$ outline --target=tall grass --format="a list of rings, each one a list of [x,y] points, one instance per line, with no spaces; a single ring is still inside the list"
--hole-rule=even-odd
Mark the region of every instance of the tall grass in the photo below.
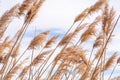
[[[118,57],[116,50],[109,58],[105,55],[108,54],[107,49],[109,48],[108,45],[112,38],[113,33],[117,24],[119,20],[120,16],[119,16],[115,20],[116,15],[115,14],[114,8],[110,8],[110,7],[107,0],[99,0],[93,5],[87,8],[81,13],[76,17],[73,23],[59,42],[58,42],[57,38],[60,36],[56,35],[56,34],[51,37],[48,36],[48,35],[50,31],[45,31],[41,32],[37,35],[35,30],[34,38],[29,42],[28,46],[24,51],[20,51],[21,49],[21,45],[27,30],[29,26],[34,19],[38,12],[40,7],[44,4],[45,0],[24,0],[23,4],[16,5],[12,8],[4,13],[0,18],[0,41],[1,39],[0,46],[0,80],[54,80],[106,80],[105,78],[105,74],[104,72],[108,70],[109,70],[112,66],[113,70],[108,78],[108,80],[110,80],[112,75],[113,74],[116,67],[120,62],[120,58],[117,59],[117,55]],[[24,22],[21,27],[12,39],[8,37],[5,37],[4,34],[9,26],[9,25],[13,18],[22,17],[24,16]],[[102,14],[98,15],[97,16],[93,22],[86,22],[85,20],[90,16],[94,16],[94,13],[98,13],[98,12]],[[88,48],[87,43],[89,46],[89,40],[93,40],[90,44],[93,48]],[[75,29],[76,30],[71,30],[77,22],[77,24],[78,24]],[[26,53],[30,57],[25,58]],[[86,44],[86,47],[81,45]]]

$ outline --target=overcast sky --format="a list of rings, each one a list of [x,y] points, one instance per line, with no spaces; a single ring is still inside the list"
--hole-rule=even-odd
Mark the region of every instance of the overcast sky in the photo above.
[[[27,42],[28,39],[29,41],[29,34],[31,37],[31,33],[33,32],[29,32],[33,30],[33,29],[35,25],[38,30],[39,31],[50,29],[51,30],[56,34],[57,33],[61,34],[61,35],[65,33],[65,32],[70,26],[73,22],[75,17],[82,11],[87,7],[88,7],[96,2],[98,0],[46,0],[42,7],[41,8],[37,16],[30,26],[28,33],[29,33],[28,36],[25,37]],[[115,33],[115,37],[113,38],[113,42],[110,44],[113,44],[109,46],[110,50],[110,52],[114,50],[114,51],[118,51],[120,54],[120,32],[119,34],[120,30],[120,20],[119,22],[116,29],[115,30],[114,35]],[[8,10],[13,6],[14,6],[15,4],[22,3],[23,0],[0,0],[0,16],[7,10]],[[8,29],[6,34],[4,35],[11,35],[15,33],[21,26],[22,22],[23,19],[15,19],[10,25],[10,27]],[[116,18],[120,13],[120,0],[108,0],[110,1],[109,3],[111,7],[113,6],[116,12]],[[118,70],[114,76],[116,75],[120,75],[120,69],[116,69]]]

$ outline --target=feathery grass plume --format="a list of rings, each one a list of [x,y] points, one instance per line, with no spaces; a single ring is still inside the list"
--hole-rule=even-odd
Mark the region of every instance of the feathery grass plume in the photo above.
[[[109,40],[111,37],[113,33],[118,22],[120,18],[120,15],[119,15],[111,31],[109,34],[109,35],[106,41],[104,47],[103,45],[103,49],[102,53],[99,58],[95,67],[95,69],[96,69],[101,59],[101,57],[102,57],[105,50],[109,42]],[[93,77],[93,73],[91,78],[92,80]],[[95,71],[96,70],[92,71],[95,72]]]
[[[37,13],[38,12],[40,7],[41,7],[45,0],[37,0],[39,1],[36,0],[31,7],[27,14],[25,18],[25,22],[29,22],[28,23],[32,21],[35,17]]]
[[[63,61],[64,61],[64,58],[72,61],[73,63],[78,63],[80,61],[81,58],[85,64],[87,64],[87,58],[86,58],[85,51],[81,47],[77,46],[74,47],[74,46],[69,47],[65,49],[65,52],[62,53],[63,54],[60,59],[63,58]],[[63,58],[63,55],[64,55],[64,58]]]
[[[93,62],[94,60],[99,58],[102,53],[103,49],[103,47],[100,47],[95,55],[95,59],[94,57]]]
[[[100,66],[96,66],[98,67],[96,68],[94,74],[93,72],[94,78],[93,76],[92,80],[98,80],[99,75],[100,71]],[[91,73],[90,74],[91,76]]]
[[[25,66],[25,67],[21,72],[19,76],[20,79],[22,80],[23,78],[26,74],[30,67],[31,66]]]
[[[51,77],[52,79],[55,78],[61,77],[59,78],[60,80],[64,77],[62,76],[68,72],[71,65],[70,64],[70,59],[69,61],[66,59],[62,62],[61,63],[56,71]],[[60,73],[59,75],[57,74]]]
[[[19,9],[19,4],[18,4],[14,6],[9,10],[7,11],[0,17],[0,38],[3,38],[1,37],[5,34],[4,33],[6,30],[8,26],[12,20],[13,18],[18,16],[19,11],[18,7]]]
[[[106,33],[108,20],[109,8],[108,10],[108,5],[107,3],[105,7],[104,8],[103,14],[102,18],[103,16],[102,23],[102,30],[105,34]]]
[[[103,67],[103,71],[106,70],[107,70],[112,66],[115,59],[117,55],[117,52],[115,52],[107,61]]]
[[[4,55],[2,60],[1,63],[5,64],[8,56],[8,52],[6,55]]]
[[[26,13],[24,12],[27,11],[28,11],[33,4],[35,0],[24,0],[22,4],[19,8],[20,12],[19,13],[20,16]]]
[[[19,53],[20,47],[19,43],[13,50],[11,54],[11,57],[16,58]]]
[[[96,17],[95,21],[89,25],[89,28],[81,35],[80,40],[81,38],[81,43],[85,42],[87,40],[93,35],[95,35],[96,31],[95,26],[100,22],[101,18],[101,16],[97,16],[99,17]]]
[[[89,8],[87,8],[80,14],[75,18],[74,23],[81,20],[87,16],[89,14],[93,14],[91,13],[95,12],[100,9],[103,4],[107,2],[107,0],[99,0],[99,1],[94,4],[94,5]]]
[[[108,36],[108,35],[113,27],[113,22],[114,24],[113,20],[114,21],[115,12],[113,8],[109,9],[109,5],[107,3],[104,9],[103,14],[102,27],[103,32]]]
[[[106,33],[108,35],[113,27],[115,15],[115,12],[113,8],[111,8],[111,10],[109,12],[108,21],[108,25]]]
[[[80,56],[84,63],[87,65],[87,59],[85,53],[85,52],[81,47],[77,46],[76,45],[76,50],[75,48],[77,55],[75,56]]]
[[[26,61],[26,59],[24,60],[19,64],[16,66],[8,73],[7,74],[4,78],[4,80],[11,80],[12,76],[13,78],[14,76],[17,72],[18,70],[22,68],[22,66]]]
[[[35,66],[41,62],[42,62],[46,59],[44,58],[49,55],[49,53],[53,50],[47,50],[49,51],[45,51],[37,55],[34,59],[31,64],[33,66]]]
[[[3,53],[0,53],[0,63],[2,63],[3,59]]]
[[[58,61],[62,62],[63,60],[63,62],[67,59],[69,54],[68,55],[68,51],[66,51],[66,48],[64,51],[60,51],[54,59],[52,66],[52,67],[49,74],[47,75],[49,75],[48,78],[50,77],[54,68],[58,62]],[[60,67],[62,64],[59,65],[59,66]]]
[[[117,60],[117,63],[120,63],[120,56]]]
[[[74,23],[79,21],[83,19],[88,13],[89,8],[88,10],[88,8],[86,9],[75,18]]]
[[[79,33],[79,31],[83,29],[83,27],[84,29],[86,25],[87,27],[88,23],[83,23],[85,24],[82,24],[76,28],[73,34],[73,35],[77,35],[75,34]]]
[[[9,37],[6,37],[2,43],[0,43],[0,53],[4,53],[3,52],[6,48],[10,48],[11,47],[11,43],[10,45],[11,41],[8,41]]]
[[[51,80],[61,80],[63,76],[67,71],[66,69],[60,69],[62,70],[58,70],[50,79]]]
[[[82,74],[86,71],[87,67],[87,66],[83,61],[81,62],[80,63],[76,68],[75,70],[76,70],[80,73]]]
[[[47,35],[49,32],[50,31],[46,31],[44,32],[43,32],[34,37],[32,41],[31,40],[29,47],[28,45],[28,49],[32,49],[37,48],[42,45],[45,40],[46,40],[47,36]]]
[[[87,59],[85,53],[81,48],[82,47],[76,46],[71,46],[65,49],[65,50],[60,52],[55,58],[54,61],[54,63],[51,69],[50,73],[49,77],[50,76],[54,68],[59,61],[62,63],[58,66],[62,68],[61,65],[64,63],[66,63],[71,66],[70,64],[73,63],[71,64],[76,64],[77,63],[81,60],[83,60],[84,63],[87,64]],[[66,66],[66,68],[67,68],[67,67]]]
[[[69,60],[73,58],[72,56],[75,56],[72,54],[76,53],[76,49],[72,46],[71,46],[67,48],[63,51],[62,51],[56,56],[55,61],[61,60],[65,61],[64,60],[69,58],[69,59]],[[72,57],[70,58],[68,57]]]
[[[12,38],[11,41],[13,44],[15,43],[20,33],[20,31],[21,29],[17,31]]]
[[[117,60],[117,62],[114,66],[114,67],[109,77],[108,76],[108,80],[113,80],[111,78],[114,72],[114,71],[119,63],[120,63],[120,56]],[[115,78],[115,80],[116,80],[116,79]]]
[[[89,40],[92,35],[95,35],[96,29],[95,31],[95,27],[90,27],[81,35],[80,40],[81,38],[81,43],[82,43],[88,40],[88,38]]]
[[[112,75],[113,75],[114,71],[119,63],[120,63],[120,56],[117,60],[117,62],[112,71],[109,77],[108,76],[108,80],[112,80],[114,79],[111,79]],[[115,80],[116,80],[116,79],[115,78]]]
[[[53,43],[55,43],[58,37],[59,36],[54,36],[50,38],[47,42],[45,46],[45,48],[50,48]]]
[[[88,76],[88,72],[85,71],[81,76],[79,80],[86,80],[87,76]],[[87,75],[86,76],[86,74],[87,74]]]
[[[103,5],[104,4],[109,0],[98,0],[98,2],[97,2],[89,8],[89,9],[88,13],[91,14],[94,12],[98,11],[100,8],[101,10],[101,8]]]
[[[0,43],[0,64],[3,61],[4,58],[4,55],[6,52],[4,52],[7,49],[9,50],[11,48],[11,41],[8,41],[9,37],[6,37],[2,43]],[[4,53],[4,54],[3,53]]]
[[[93,45],[93,48],[98,47],[102,45],[103,45],[103,36],[101,32],[98,37],[96,39]]]
[[[70,42],[71,38],[73,35],[73,33],[70,33],[68,34],[64,37],[62,39],[59,44],[61,46],[66,44]]]

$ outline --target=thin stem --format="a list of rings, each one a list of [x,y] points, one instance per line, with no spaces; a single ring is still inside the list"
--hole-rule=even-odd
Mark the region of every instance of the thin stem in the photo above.
[[[37,78],[38,76],[39,78],[42,77],[42,76],[52,63],[52,61],[40,75],[40,72],[38,72],[38,74]],[[41,69],[37,70],[39,71]]]
[[[4,70],[5,71],[7,70],[5,70],[9,61],[9,59],[11,55],[14,48],[19,40],[20,37],[24,31],[25,27],[26,27],[26,23],[24,23],[17,38],[13,46],[10,51],[10,52],[7,57],[6,60],[5,64],[3,66],[3,72]],[[4,72],[3,73],[1,76],[1,80],[3,79],[4,73]]]
[[[41,66],[43,66],[40,71],[39,73],[41,73],[41,72],[50,58],[59,46],[60,41],[58,44],[48,57],[45,61]],[[62,39],[69,33],[75,23],[74,22],[65,34],[63,38]]]
[[[32,73],[32,65],[30,65],[29,75],[29,79],[27,80],[31,80],[32,76],[33,76]],[[34,54],[34,49],[32,49],[31,61],[30,63],[32,63],[33,58]]]
[[[116,21],[116,22],[113,27],[112,31],[110,33],[110,35],[109,35],[107,40],[105,44],[101,53],[102,53],[99,58],[96,65],[91,78],[90,79],[92,80],[93,78],[94,76],[95,78],[94,74],[98,64],[106,48],[110,39],[115,28],[120,18],[120,14],[119,16]]]
[[[26,52],[27,50],[27,48],[17,60],[10,70],[9,69],[9,73],[17,64]]]
[[[118,64],[116,64],[113,69],[109,77],[108,76],[108,80],[110,80],[110,78],[111,78],[114,71]]]
[[[93,53],[94,47],[92,47],[92,48],[89,59],[88,60],[88,65],[90,61]]]

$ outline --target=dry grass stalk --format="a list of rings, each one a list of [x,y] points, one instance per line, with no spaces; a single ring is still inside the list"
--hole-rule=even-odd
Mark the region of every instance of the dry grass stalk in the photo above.
[[[103,36],[101,32],[98,37],[96,39],[93,45],[93,48],[98,47],[102,45],[103,45]]]
[[[108,76],[108,80],[113,80],[111,78],[117,66],[120,62],[120,56],[117,60],[117,62],[113,68],[113,69],[109,77]],[[116,79],[115,78],[115,80],[116,80]]]
[[[2,43],[0,43],[0,52],[1,58],[3,54],[5,49],[8,48],[12,47],[11,46],[11,41],[8,41],[9,37],[6,37]]]
[[[117,61],[117,63],[120,63],[120,56]]]
[[[25,67],[22,71],[19,76],[20,79],[22,80],[23,78],[26,74],[30,67],[31,66],[25,66]]]
[[[87,23],[83,23],[85,24],[82,24],[76,28],[74,32],[73,33],[74,36],[78,34],[76,33],[78,33],[89,24]]]
[[[94,74],[93,72],[94,76],[92,79],[93,80],[98,80],[99,75],[100,71],[100,66],[96,66],[98,67],[96,68]]]
[[[102,18],[103,16],[102,23],[102,30],[105,34],[107,30],[107,28],[108,17],[109,11],[108,13],[109,9],[108,11],[108,6],[107,3],[105,7],[104,8],[103,14]]]
[[[58,70],[56,74],[55,74],[49,79],[52,80],[61,80],[61,79],[65,72],[67,72],[67,70],[65,69],[61,69],[63,70]]]
[[[26,13],[24,12],[27,11],[28,11],[33,4],[35,0],[34,1],[30,0],[24,0],[22,4],[19,8],[20,12],[19,13],[20,16]]]
[[[97,10],[101,9],[101,7],[108,1],[106,0],[99,0],[99,1],[95,3],[95,4],[90,7],[88,13],[91,14],[94,12],[99,11]]]
[[[18,64],[13,68],[5,74],[4,79],[7,80],[11,80],[13,76],[14,78],[15,74],[17,74],[18,70],[21,70],[24,63],[25,64],[28,60],[28,58],[26,58]],[[16,59],[13,61],[14,62],[10,64],[16,64]]]
[[[76,68],[75,71],[76,69],[79,73],[83,74],[86,70],[87,66],[86,65],[83,61],[81,62],[80,63]]]
[[[35,66],[41,62],[42,62],[46,59],[44,58],[49,55],[49,53],[53,50],[47,50],[49,51],[45,51],[41,53],[35,57],[31,64],[33,66]]]
[[[14,66],[13,70],[8,73],[7,74],[4,79],[5,80],[11,80],[12,77],[16,74],[19,69],[21,69],[22,65],[26,62],[24,61],[22,62],[15,67]]]
[[[109,35],[107,39],[103,48],[102,54],[100,56],[97,62],[95,69],[97,68],[98,64],[101,59],[101,57],[102,57],[105,50],[107,46],[112,35],[114,30],[115,30],[115,28],[120,18],[120,15],[119,15],[111,31],[109,34]],[[91,80],[94,76],[93,75],[95,74],[92,74]],[[96,71],[94,69],[93,73]]]
[[[5,63],[10,49],[11,49],[12,45],[12,40],[9,40],[9,35],[8,38],[7,36],[1,44],[0,42],[0,60],[1,58],[0,62],[2,63]]]
[[[68,40],[67,45],[70,40],[68,39],[67,39]],[[71,38],[70,39],[74,36],[70,36]],[[66,35],[65,36],[66,38]],[[62,40],[61,39],[61,41],[62,41]]]
[[[101,18],[101,16],[100,16],[96,17],[96,18],[93,23],[90,24],[88,29],[82,34],[80,40],[81,38],[81,43],[85,42],[86,41],[90,38],[91,38],[92,35],[95,35],[96,31],[95,26],[100,22]]]
[[[74,23],[83,19],[88,13],[89,8],[88,10],[88,8],[86,9],[75,18]]]
[[[11,54],[11,57],[16,58],[19,53],[20,47],[19,43],[14,49]]]
[[[86,40],[91,39],[89,38],[93,35],[95,35],[96,29],[95,31],[95,26],[92,26],[90,27],[82,34],[80,40],[81,38],[81,43],[85,42]]]
[[[76,63],[79,62],[80,59],[82,59],[84,63],[87,64],[87,58],[86,58],[85,51],[80,47],[79,46],[76,46],[76,47],[72,46],[65,49],[66,50],[59,54],[63,54],[63,55],[61,55],[60,59],[59,60],[63,58],[63,62],[65,59],[67,59],[74,62],[76,62]],[[63,56],[64,55],[64,56]],[[65,58],[65,59],[64,59]]]
[[[112,66],[115,59],[117,55],[117,52],[115,52],[108,60],[103,67],[103,70],[107,70]]]
[[[81,58],[81,61],[82,59],[84,63],[87,64],[87,60],[85,54],[85,53],[79,46],[75,47],[73,46],[71,46],[65,49],[65,50],[60,52],[56,57],[54,61],[54,65],[53,63],[51,70],[49,74],[50,74],[48,78],[50,77],[52,72],[54,68],[57,64],[59,62],[61,62],[61,65],[60,63],[58,70],[59,68],[63,69],[64,67],[62,65],[67,63],[67,67],[68,66],[70,65],[71,67],[70,63],[73,64],[75,64],[79,62]],[[67,68],[66,66],[65,68]]]
[[[16,5],[10,9],[10,10],[5,12],[0,18],[0,39],[2,37],[8,26],[12,20],[13,18],[18,16],[19,11],[18,7],[19,9],[19,5],[18,4]]]
[[[110,11],[109,6],[107,3],[104,9],[103,14],[102,27],[104,33],[108,36],[108,35],[113,27],[113,22],[114,24],[113,20],[114,22],[115,12],[113,8],[112,8]]]
[[[45,46],[45,48],[50,48],[53,43],[55,43],[58,37],[59,36],[54,36],[48,40]]]
[[[71,38],[73,35],[73,33],[70,33],[68,34],[64,37],[63,38],[60,42],[59,45],[61,45],[61,46],[66,44],[70,42]]]
[[[113,27],[115,15],[115,12],[113,8],[109,11],[108,22],[108,26],[106,34],[108,35]]]
[[[50,32],[48,31],[44,32],[43,32],[34,37],[32,41],[31,40],[29,47],[28,45],[28,49],[35,49],[42,45],[45,40],[46,40],[47,36],[47,34]]]
[[[74,23],[81,20],[87,16],[89,14],[93,14],[91,13],[95,12],[100,9],[103,4],[107,2],[107,0],[99,0],[99,1],[94,4],[94,5],[89,8],[86,9],[80,14],[75,18]]]
[[[36,0],[30,8],[25,18],[25,22],[28,23],[29,23],[34,19],[36,15],[39,10],[40,6],[41,7],[45,0],[40,0],[38,1]]]
[[[103,47],[102,46],[98,49],[97,53],[96,53],[94,58],[92,62],[96,59],[98,59],[104,52],[103,51]]]

